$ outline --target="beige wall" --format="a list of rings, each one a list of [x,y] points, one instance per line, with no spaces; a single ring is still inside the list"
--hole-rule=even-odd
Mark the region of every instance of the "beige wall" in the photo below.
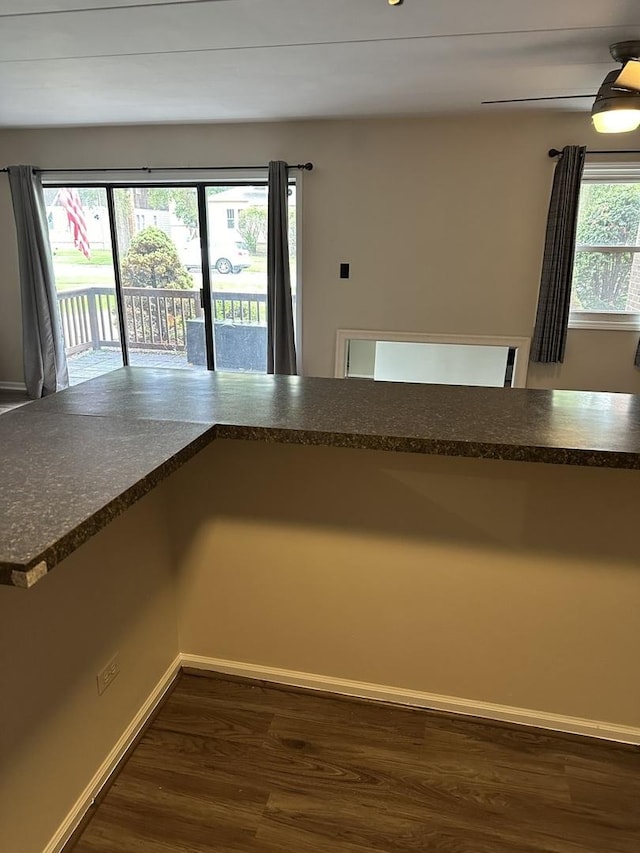
[[[640,509],[637,472],[428,457],[418,455],[219,441],[208,448],[78,550],[29,592],[0,586],[0,849],[18,853],[40,853],[178,652],[182,652],[510,706],[640,728],[640,685],[635,675],[640,635],[640,577],[635,530]],[[96,693],[95,674],[118,651],[123,671],[101,698]]]
[[[0,146],[5,162],[30,162],[43,167],[93,167],[147,165],[223,165],[263,163],[274,157],[294,162],[312,160],[317,168],[305,178],[303,206],[304,372],[311,375],[332,375],[336,328],[365,328],[463,334],[530,335],[533,324],[553,163],[546,155],[547,149],[575,142],[602,148],[602,138],[591,131],[587,114],[527,112],[444,118],[308,122],[275,124],[118,127],[52,130],[0,131]],[[570,332],[566,364],[560,369],[532,368],[531,386],[640,391],[640,372],[632,366],[637,333]],[[0,380],[21,380],[15,245],[6,178],[0,181]],[[351,263],[351,280],[339,280],[338,265],[343,260]],[[607,139],[607,146],[629,147],[629,138]]]
[[[176,519],[180,648],[187,653],[347,679],[640,727],[640,685],[635,675],[640,635],[640,579],[635,528],[640,506],[637,472],[602,470],[308,447],[219,442],[172,477],[173,515]]]
[[[175,601],[162,508],[162,490],[156,490],[98,534],[29,591],[0,586],[0,850],[10,853],[40,853],[178,653]],[[102,696],[97,695],[96,674],[118,652],[122,671]]]

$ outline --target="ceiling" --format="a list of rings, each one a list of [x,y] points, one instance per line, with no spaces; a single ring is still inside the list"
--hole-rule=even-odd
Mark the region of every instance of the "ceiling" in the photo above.
[[[0,0],[0,127],[141,123],[239,121],[408,115],[479,110],[481,100],[595,92],[607,72],[615,66],[608,53],[609,43],[640,37],[640,3],[636,0],[405,0],[402,6],[389,7],[386,0]],[[589,110],[590,100],[541,103],[545,107]]]

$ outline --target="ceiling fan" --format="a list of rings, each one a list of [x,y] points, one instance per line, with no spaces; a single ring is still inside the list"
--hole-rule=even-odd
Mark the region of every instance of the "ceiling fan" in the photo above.
[[[616,69],[608,73],[596,94],[585,94],[483,101],[482,104],[496,104],[586,98],[595,98],[591,113],[594,126],[599,133],[614,133],[631,131],[640,127],[640,39],[615,43],[610,46],[610,53],[614,60],[622,64],[622,69]]]

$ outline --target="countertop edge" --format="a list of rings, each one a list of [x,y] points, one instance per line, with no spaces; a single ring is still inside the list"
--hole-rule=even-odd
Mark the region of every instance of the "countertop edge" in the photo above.
[[[25,564],[12,562],[0,561],[0,585],[8,585],[24,589],[30,588],[37,582],[50,573],[53,568],[154,488],[216,438],[216,425],[206,427],[202,433],[160,464],[64,534],[52,544],[40,552]]]
[[[226,424],[217,424],[216,439],[247,440],[315,446],[328,446],[363,449],[497,460],[636,470],[640,469],[640,453],[584,448],[564,448],[540,445],[526,445],[511,443],[478,442],[450,439],[440,439],[360,433],[345,433],[313,430]]]
[[[361,449],[483,459],[635,470],[640,469],[640,453],[601,449],[567,448],[509,443],[478,442],[459,440],[340,432],[218,423],[202,424],[204,432],[77,525],[25,564],[0,561],[0,585],[9,585],[25,589],[29,588],[46,575],[59,563],[205,447],[217,439],[256,441],[262,442]]]

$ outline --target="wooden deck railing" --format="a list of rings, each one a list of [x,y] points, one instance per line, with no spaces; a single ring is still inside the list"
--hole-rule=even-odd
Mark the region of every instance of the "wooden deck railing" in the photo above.
[[[58,299],[67,354],[72,354],[92,348],[97,349],[120,341],[115,303],[115,296],[113,288],[97,287],[88,287],[81,289],[58,293]]]
[[[122,288],[129,347],[135,349],[181,351],[185,349],[187,321],[202,317],[203,311],[200,302],[200,292],[170,289]],[[59,292],[58,297],[67,354],[71,355],[86,350],[118,345],[120,338],[114,287],[89,286],[85,288]],[[267,304],[265,293],[235,293],[213,292],[212,301],[214,323],[231,323],[235,325],[266,325]]]

